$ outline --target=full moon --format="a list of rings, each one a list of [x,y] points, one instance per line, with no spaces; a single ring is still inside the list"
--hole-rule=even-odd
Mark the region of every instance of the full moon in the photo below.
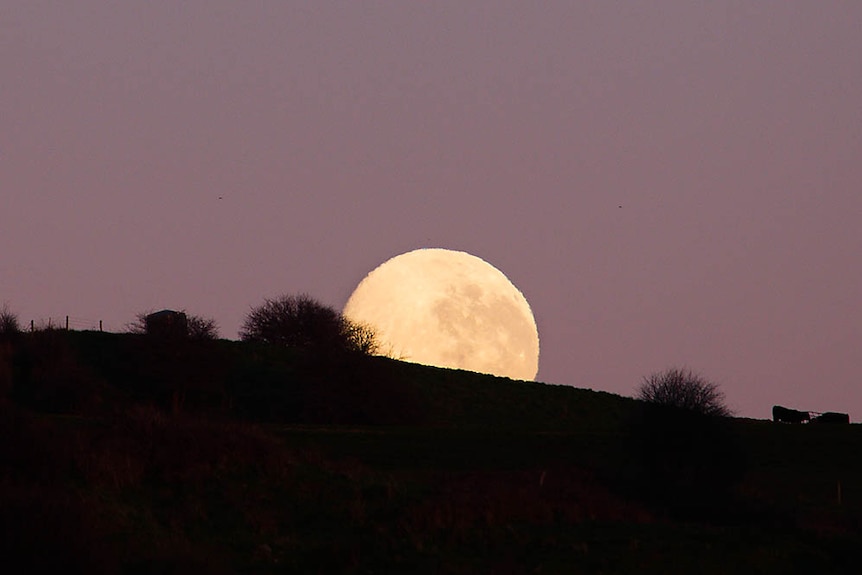
[[[382,352],[406,361],[435,366],[469,370],[517,379],[533,380],[538,372],[539,342],[537,327],[527,300],[503,273],[482,259],[464,252],[444,249],[419,249],[391,258],[369,273],[356,288],[344,308],[344,316],[352,321],[370,326],[376,334]]]

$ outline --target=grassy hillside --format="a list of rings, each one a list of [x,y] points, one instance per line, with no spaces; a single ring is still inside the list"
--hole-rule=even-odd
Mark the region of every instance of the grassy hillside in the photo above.
[[[29,569],[142,573],[192,572],[415,573],[725,573],[732,570],[763,573],[856,573],[862,540],[862,426],[779,425],[753,420],[712,421],[670,411],[657,411],[631,399],[605,393],[420,366],[386,359],[275,348],[228,341],[166,342],[138,335],[45,331],[0,341],[0,514],[4,534],[2,551]]]

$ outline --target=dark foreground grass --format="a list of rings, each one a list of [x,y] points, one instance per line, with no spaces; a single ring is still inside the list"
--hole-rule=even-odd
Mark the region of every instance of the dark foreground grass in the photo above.
[[[223,341],[168,344],[138,336],[88,333],[42,332],[0,342],[0,521],[4,532],[0,552],[23,572],[154,573],[722,573],[857,573],[862,537],[862,432],[859,426],[791,426],[744,420],[717,422],[644,409],[638,402],[609,394],[424,367],[384,359],[304,353]]]

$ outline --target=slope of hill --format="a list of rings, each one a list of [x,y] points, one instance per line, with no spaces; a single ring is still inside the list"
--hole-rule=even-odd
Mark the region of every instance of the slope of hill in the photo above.
[[[753,420],[716,421],[651,409],[637,401],[606,393],[420,366],[386,359],[266,347],[231,341],[169,342],[128,334],[46,331],[0,340],[0,518],[4,531],[2,550],[27,568],[114,573],[213,572],[619,573],[758,572],[762,573],[857,572],[862,531],[862,428],[858,426],[779,425]]]

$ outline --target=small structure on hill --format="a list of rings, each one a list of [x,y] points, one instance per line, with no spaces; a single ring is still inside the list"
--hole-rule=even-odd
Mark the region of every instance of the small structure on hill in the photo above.
[[[147,335],[153,336],[165,339],[179,339],[188,337],[188,319],[185,313],[166,309],[147,315],[145,319],[146,331]]]

